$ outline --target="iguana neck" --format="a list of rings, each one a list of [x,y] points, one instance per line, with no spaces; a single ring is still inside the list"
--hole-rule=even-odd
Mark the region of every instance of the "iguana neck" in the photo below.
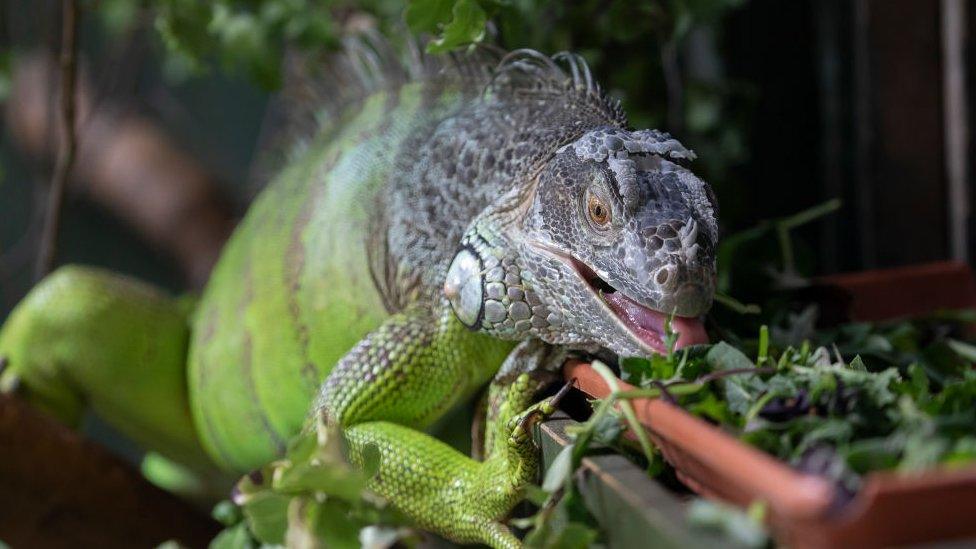
[[[597,109],[582,108],[571,96],[546,95],[535,97],[522,97],[490,94],[477,97],[453,114],[417,130],[398,151],[390,192],[383,200],[383,212],[388,221],[386,231],[391,258],[396,266],[394,284],[400,293],[432,303],[440,294],[446,272],[464,233],[472,221],[511,190],[530,192],[533,172],[560,147],[595,127],[624,125],[624,121]],[[515,216],[518,211],[512,210],[497,214]]]

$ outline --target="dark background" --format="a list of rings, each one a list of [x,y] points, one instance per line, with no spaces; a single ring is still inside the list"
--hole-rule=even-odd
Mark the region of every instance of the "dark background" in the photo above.
[[[700,153],[697,169],[716,187],[725,235],[840,197],[843,209],[797,230],[798,252],[807,274],[849,271],[953,258],[969,262],[973,257],[971,207],[973,192],[973,86],[954,97],[945,76],[953,70],[973,81],[971,54],[976,7],[967,1],[857,0],[794,1],[752,0],[692,29],[674,57],[682,85],[679,104],[667,88],[666,71],[652,27],[638,19],[630,21],[631,38],[614,40],[615,7],[605,2],[580,2],[578,6],[553,8],[552,21],[526,22],[525,36],[548,44],[550,26],[570,29],[550,42],[584,52],[609,92],[623,99],[635,125],[668,129]],[[221,215],[238,217],[264,182],[255,166],[269,130],[269,93],[239,71],[217,69],[188,76],[164,59],[148,21],[120,33],[107,30],[104,20],[89,13],[81,21],[82,66],[98,109],[148,121],[177,146],[216,190]],[[101,265],[156,282],[175,291],[198,287],[204,278],[155,236],[120,216],[117,207],[100,199],[83,180],[74,182],[66,200],[58,261]],[[6,100],[0,146],[0,318],[30,287],[44,195],[51,168],[51,151],[27,147],[10,120],[23,108],[12,94]],[[58,42],[58,3],[9,0],[2,4],[0,42],[19,54],[53,49]],[[153,195],[142,201],[139,176],[124,182],[139,205],[152,207]],[[965,169],[949,177],[951,161]],[[34,92],[53,96],[50,88]],[[953,16],[961,6],[964,18]]]

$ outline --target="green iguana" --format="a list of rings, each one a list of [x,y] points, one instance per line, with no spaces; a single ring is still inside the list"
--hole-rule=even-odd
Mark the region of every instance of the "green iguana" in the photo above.
[[[192,307],[141,282],[92,268],[64,266],[38,284],[10,315],[0,333],[1,390],[16,390],[40,408],[73,425],[88,407],[140,444],[184,465],[242,474],[275,459],[313,416],[342,431],[351,463],[362,465],[367,445],[378,453],[378,469],[367,484],[417,525],[458,542],[519,547],[504,520],[537,472],[538,453],[525,431],[528,419],[552,413],[551,400],[533,404],[534,394],[570,352],[646,355],[665,350],[665,321],[672,314],[678,347],[706,339],[700,318],[710,306],[714,291],[717,226],[714,199],[709,187],[681,164],[695,155],[664,132],[629,129],[619,104],[606,99],[579,56],[519,50],[489,63],[483,53],[441,62],[392,63],[380,50],[361,45],[343,57],[344,69],[360,76],[359,86],[337,81],[324,91],[314,134],[261,194],[229,241],[200,300]],[[483,462],[470,458],[421,431],[490,381]]]

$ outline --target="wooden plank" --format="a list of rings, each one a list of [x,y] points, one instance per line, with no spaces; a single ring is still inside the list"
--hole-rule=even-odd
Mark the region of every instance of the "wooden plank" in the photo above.
[[[623,456],[615,454],[585,457],[577,485],[589,510],[600,525],[609,548],[658,547],[662,548],[731,547],[729,540],[690,530],[686,518],[687,502],[665,488],[648,476],[645,472]],[[560,451],[571,440],[565,429],[576,422],[561,413],[538,426],[536,436],[542,450],[544,468],[547,469]]]
[[[4,453],[0,466],[0,541],[15,547],[152,547],[169,540],[175,540],[187,547],[205,547],[220,530],[220,525],[191,505],[152,485],[130,466],[103,448],[38,412],[15,397],[0,395],[0,447]]]

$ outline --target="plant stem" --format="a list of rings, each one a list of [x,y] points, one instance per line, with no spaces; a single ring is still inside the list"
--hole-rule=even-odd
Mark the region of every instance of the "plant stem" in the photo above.
[[[803,225],[839,209],[842,203],[836,198],[776,221],[775,223],[781,251],[783,273],[795,273],[795,262],[790,234],[792,229]]]
[[[768,326],[764,324],[760,327],[759,348],[757,360],[757,365],[762,366],[768,357],[769,341],[769,331]]]
[[[778,223],[788,230],[804,225],[820,217],[824,216],[837,210],[842,206],[842,200],[835,198],[812,207],[779,220]]]
[[[649,463],[654,463],[653,447],[643,427],[639,422],[632,406],[628,400],[619,400],[619,406],[631,430],[637,438],[639,442],[643,452]],[[606,365],[598,361],[594,361],[590,364],[596,372],[601,375],[614,393],[619,393],[620,389],[616,378]]]
[[[62,32],[60,54],[60,144],[56,163],[52,177],[49,191],[46,214],[36,266],[35,276],[38,281],[50,272],[56,259],[58,234],[60,230],[61,214],[66,183],[70,175],[76,152],[75,125],[75,100],[77,33],[77,7],[76,0],[62,0]]]

